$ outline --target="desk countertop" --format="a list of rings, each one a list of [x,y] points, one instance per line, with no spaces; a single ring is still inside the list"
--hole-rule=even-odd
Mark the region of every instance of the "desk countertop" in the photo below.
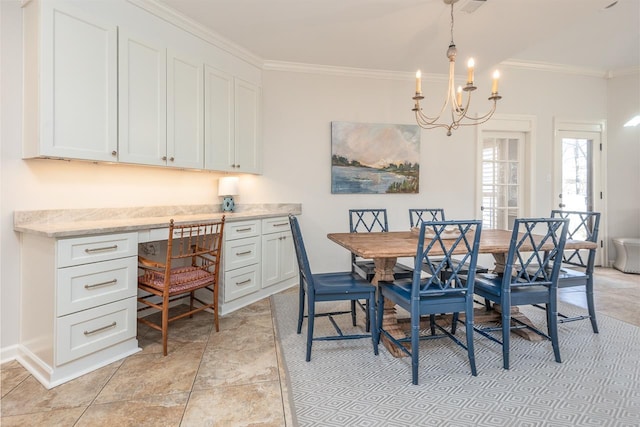
[[[234,212],[221,212],[217,206],[209,205],[166,206],[114,208],[19,211],[14,211],[14,230],[19,232],[36,234],[54,238],[68,237],[119,232],[136,231],[168,227],[170,219],[174,219],[175,223],[199,222],[218,219],[225,215],[227,222],[253,219],[257,219],[296,214],[301,214],[301,204],[258,204],[238,206]]]

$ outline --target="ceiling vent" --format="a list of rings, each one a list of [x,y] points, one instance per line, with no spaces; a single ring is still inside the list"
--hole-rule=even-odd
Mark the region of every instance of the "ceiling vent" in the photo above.
[[[463,3],[460,9],[462,12],[469,13],[469,14],[474,12],[480,7],[486,3],[486,0],[467,0],[467,1]]]

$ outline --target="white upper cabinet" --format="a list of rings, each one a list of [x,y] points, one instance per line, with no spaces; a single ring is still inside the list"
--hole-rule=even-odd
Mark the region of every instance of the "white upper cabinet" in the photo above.
[[[25,54],[24,157],[46,157],[79,159],[101,161],[115,161],[117,154],[117,29],[116,24],[85,13],[66,3],[58,2],[41,2],[33,0],[24,7]]]
[[[251,83],[235,78],[235,170],[245,172],[260,173],[262,169],[261,136],[261,91],[259,87]]]
[[[166,49],[132,34],[121,28],[119,34],[119,161],[124,162],[151,165],[166,165],[167,88],[166,83]]]
[[[24,3],[25,83],[23,158],[59,158],[235,172],[262,173],[260,69],[171,22],[170,14],[162,19],[131,2],[72,0],[32,0]]]
[[[203,62],[185,56],[170,50],[168,55],[167,86],[167,165],[179,167],[200,169],[204,167],[204,122],[203,101],[204,97],[203,80]]]
[[[205,168],[210,170],[233,171],[235,163],[234,114],[234,79],[231,75],[207,65],[205,69]]]
[[[203,62],[185,57],[158,44],[133,35],[120,27],[119,38],[119,142],[120,148],[119,161],[131,163],[201,169],[204,165],[203,90]]]
[[[205,169],[235,172],[260,173],[262,169],[260,103],[261,105],[261,92],[258,86],[235,77],[210,66],[205,66]]]

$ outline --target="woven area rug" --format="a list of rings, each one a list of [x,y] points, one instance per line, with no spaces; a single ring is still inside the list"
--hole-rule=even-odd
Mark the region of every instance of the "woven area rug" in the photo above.
[[[306,320],[301,335],[296,334],[297,308],[297,292],[286,292],[272,296],[272,308],[285,364],[296,418],[299,426],[542,426],[640,426],[640,328],[602,315],[598,317],[600,334],[593,334],[588,320],[560,325],[559,331],[563,364],[555,363],[550,341],[531,342],[512,334],[511,370],[502,370],[501,346],[476,333],[475,342],[478,377],[471,376],[465,350],[446,338],[422,342],[420,349],[420,385],[411,385],[410,358],[395,358],[381,344],[379,356],[375,356],[369,339],[320,342],[314,342],[311,361],[305,363]],[[545,326],[544,311],[532,308],[521,311],[537,325]],[[316,319],[317,334],[330,333],[333,329],[327,318]],[[341,316],[340,325],[347,331],[352,329],[349,316]],[[570,313],[577,308],[562,303],[561,312]],[[457,334],[464,342],[464,327]],[[364,316],[360,311],[358,321],[362,325]],[[324,305],[326,311],[336,306]],[[346,308],[349,303],[335,303]]]

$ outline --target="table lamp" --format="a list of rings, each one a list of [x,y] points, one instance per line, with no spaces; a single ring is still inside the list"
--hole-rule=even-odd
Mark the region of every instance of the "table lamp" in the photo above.
[[[222,210],[225,212],[232,212],[235,205],[233,202],[233,196],[238,196],[238,177],[232,176],[226,176],[218,180],[218,196],[223,196],[222,203]]]

